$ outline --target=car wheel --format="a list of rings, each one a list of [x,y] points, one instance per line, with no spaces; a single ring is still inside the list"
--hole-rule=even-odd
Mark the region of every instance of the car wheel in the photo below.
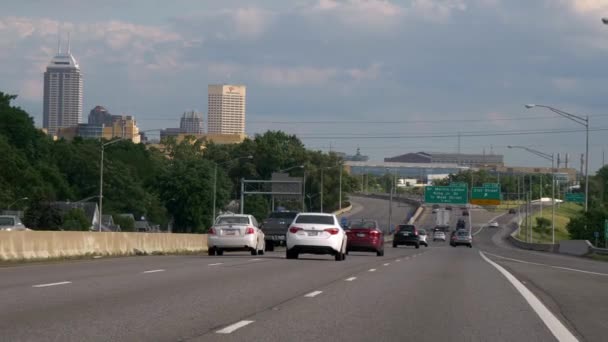
[[[471,248],[472,248],[472,244],[469,244],[468,247]]]
[[[297,259],[298,257],[298,253],[290,250],[287,250],[286,253],[286,259]]]
[[[216,255],[221,256],[224,254],[224,251],[220,249],[216,249]]]
[[[260,249],[259,251],[258,249],[258,255],[264,255],[264,249]]]
[[[420,244],[418,243],[416,243],[415,248],[418,249],[420,248]]]
[[[393,243],[392,246],[393,248],[397,248],[399,246],[395,243]]]
[[[270,252],[274,251],[274,242],[272,241],[267,240],[265,243],[265,250]]]
[[[349,250],[347,249],[344,254],[347,255],[349,254]]]
[[[425,248],[428,247],[428,243],[426,243],[424,244]]]
[[[215,252],[215,248],[211,247],[212,248],[208,248],[208,255],[211,256],[215,256],[216,250]]]
[[[256,256],[258,253],[256,249],[255,248],[250,251],[250,252],[252,256]]]
[[[340,261],[344,260],[343,257],[344,259],[344,254],[340,252],[336,254],[335,255],[335,261]]]
[[[377,256],[381,257],[384,256],[384,250],[382,249],[383,250],[378,250],[377,252]]]

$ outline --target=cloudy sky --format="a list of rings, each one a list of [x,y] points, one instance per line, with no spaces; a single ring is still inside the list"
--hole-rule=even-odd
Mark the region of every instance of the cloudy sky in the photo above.
[[[545,104],[591,117],[591,171],[601,165],[602,149],[608,149],[608,121],[608,27],[599,20],[608,14],[608,0],[232,0],[212,1],[190,0],[115,0],[97,1],[75,0],[5,0],[0,13],[0,90],[20,95],[17,103],[31,113],[40,125],[42,120],[42,81],[44,68],[56,51],[58,36],[71,35],[71,46],[84,74],[84,119],[94,105],[105,105],[111,112],[135,115],[142,130],[178,126],[178,119],[183,111],[194,109],[207,113],[207,83],[247,84],[247,133],[252,134],[278,128],[299,135],[310,148],[354,152],[357,146],[375,160],[412,151],[457,151],[457,133],[462,133],[462,152],[504,153],[510,165],[546,165],[544,161],[522,151],[506,149],[507,144],[525,145],[549,153],[570,153],[576,168],[585,145],[583,127],[543,109],[524,110],[523,103]]]

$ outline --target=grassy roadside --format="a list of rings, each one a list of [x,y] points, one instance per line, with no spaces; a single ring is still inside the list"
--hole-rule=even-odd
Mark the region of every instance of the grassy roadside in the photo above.
[[[557,207],[556,206],[555,215],[555,241],[558,242],[562,240],[566,240],[570,239],[566,226],[570,220],[582,210],[582,206],[572,203],[564,203]],[[542,232],[535,227],[532,231],[532,243],[552,243],[551,229]],[[523,226],[525,222],[522,222],[522,226],[520,232],[516,237],[523,241],[527,241],[526,237],[528,236],[528,229]],[[552,217],[552,212],[551,207],[544,207],[542,216],[550,221]],[[540,212],[537,212],[532,215],[532,224],[536,225],[536,217],[540,217]]]

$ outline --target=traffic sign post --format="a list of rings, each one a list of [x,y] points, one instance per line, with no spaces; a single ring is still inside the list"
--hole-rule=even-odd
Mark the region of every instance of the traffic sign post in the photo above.
[[[464,204],[468,203],[468,188],[465,184],[465,186],[429,186],[425,187],[425,202],[433,204]]]
[[[604,228],[605,248],[608,248],[608,219],[605,219],[604,226]]]
[[[594,247],[595,245],[595,247],[599,247],[598,244],[598,239],[600,235],[600,232],[596,231],[594,233],[595,241]]]
[[[565,201],[567,202],[584,203],[585,201],[585,194],[583,193],[566,193],[565,196]]]
[[[500,189],[497,184],[491,186],[477,187],[472,187],[471,198],[471,204],[482,205],[500,205],[501,201],[501,194]]]

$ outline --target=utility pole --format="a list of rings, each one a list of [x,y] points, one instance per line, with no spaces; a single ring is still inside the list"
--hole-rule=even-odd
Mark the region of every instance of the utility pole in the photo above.
[[[388,220],[388,227],[387,232],[390,234],[392,222],[392,211],[393,191],[393,184],[390,184],[389,189],[390,194],[389,195],[389,201]],[[394,183],[392,182],[393,178],[391,177],[390,177],[391,183]]]

